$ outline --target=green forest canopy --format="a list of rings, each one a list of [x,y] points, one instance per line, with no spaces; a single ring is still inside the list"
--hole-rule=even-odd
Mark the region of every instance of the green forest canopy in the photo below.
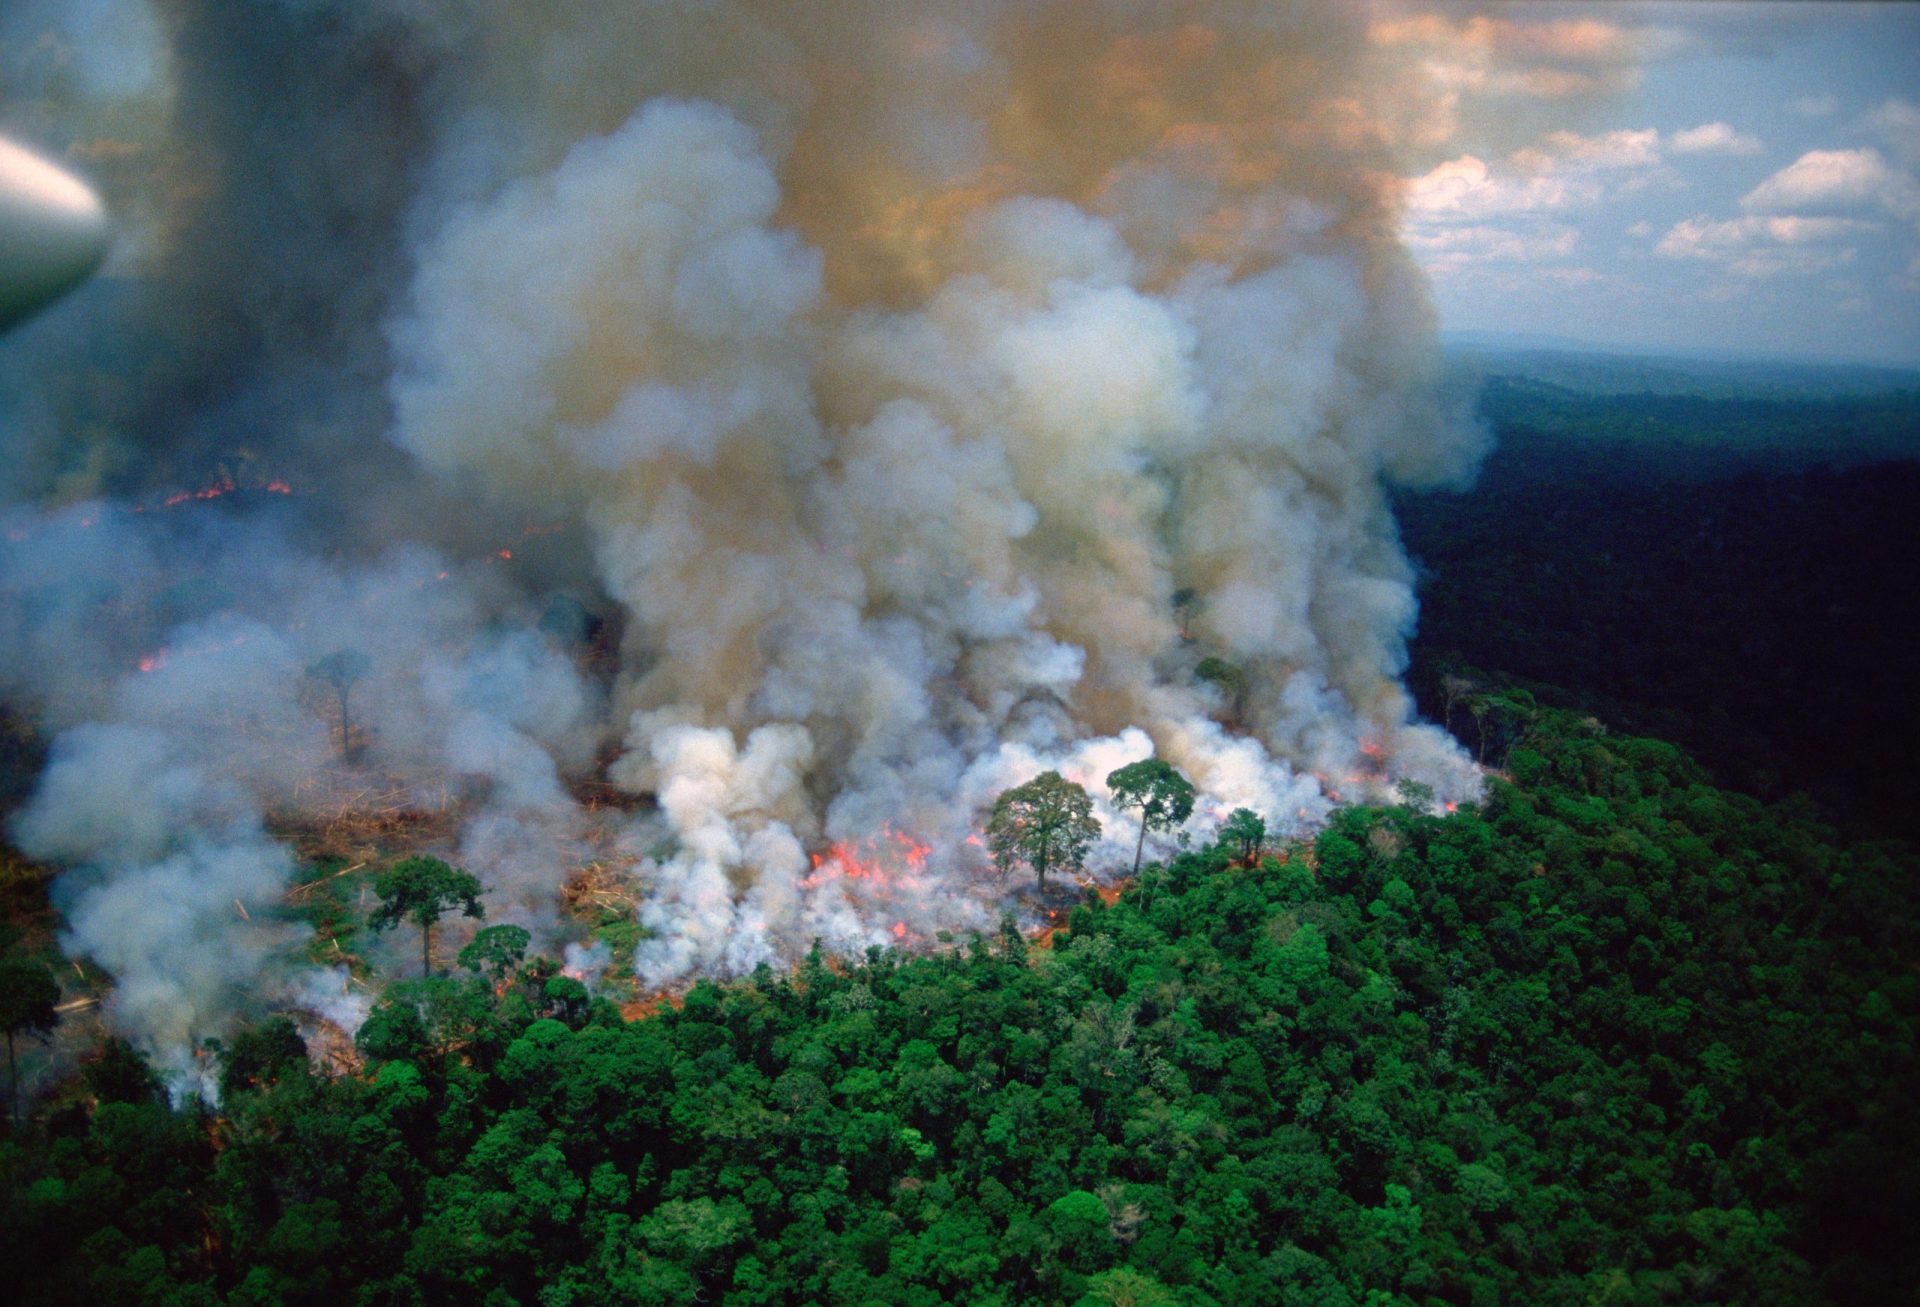
[[[541,959],[475,956],[461,976],[396,984],[360,1033],[364,1075],[321,1077],[290,1046],[284,1020],[231,1042],[224,1107],[168,1109],[123,1045],[89,1069],[90,1088],[0,1145],[0,1243],[19,1303],[339,1304],[890,1303],[1852,1303],[1905,1301],[1920,1268],[1903,1222],[1916,1179],[1913,860],[1896,846],[1842,846],[1806,814],[1720,791],[1677,749],[1547,710],[1525,723],[1483,808],[1440,819],[1409,808],[1344,808],[1312,845],[1243,869],[1221,848],[1156,865],[1111,909],[1091,901],[1041,950],[1010,929],[925,957],[876,950],[850,971],[811,957],[798,973],[695,986],[680,1009],[630,1024]]]

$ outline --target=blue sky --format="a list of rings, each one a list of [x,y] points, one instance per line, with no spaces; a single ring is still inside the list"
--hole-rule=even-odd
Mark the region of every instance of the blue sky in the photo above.
[[[1920,366],[1920,4],[1720,0],[1714,3],[1641,3],[1634,0],[1351,0],[1367,18],[1379,139],[1396,149],[1407,199],[1405,239],[1430,276],[1443,330],[1565,336],[1614,347],[1865,360]],[[165,97],[162,25],[139,0],[0,0],[0,85],[56,60],[94,104],[84,128],[110,144],[143,141],[136,106]],[[77,123],[41,124],[22,108],[12,126],[50,146]],[[74,159],[98,175],[129,166],[118,156],[81,152]],[[109,269],[135,261],[142,243],[123,238]],[[140,212],[120,212],[122,227],[143,230]],[[152,197],[123,185],[133,209]],[[147,131],[168,120],[158,109],[147,115]]]
[[[1390,10],[1375,35],[1414,59],[1450,111],[1408,162],[1406,239],[1431,277],[1444,330],[1550,334],[1651,351],[1679,349],[1920,364],[1920,6],[1893,4],[1533,4],[1427,4]]]

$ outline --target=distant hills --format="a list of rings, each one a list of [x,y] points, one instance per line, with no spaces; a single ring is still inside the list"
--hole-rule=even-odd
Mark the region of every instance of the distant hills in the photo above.
[[[1920,370],[1879,365],[1701,353],[1631,352],[1565,337],[1493,332],[1441,333],[1448,368],[1457,375],[1515,378],[1555,386],[1581,395],[1600,396],[1640,394],[1725,399],[1814,399],[1851,398],[1920,392]]]

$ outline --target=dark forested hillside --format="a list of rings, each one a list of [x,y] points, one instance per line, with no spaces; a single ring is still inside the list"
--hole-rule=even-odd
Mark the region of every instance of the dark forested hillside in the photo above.
[[[1920,808],[1911,801],[1912,750],[1920,732],[1920,589],[1915,583],[1916,523],[1920,521],[1920,461],[1806,469],[1801,458],[1685,440],[1611,438],[1604,423],[1567,435],[1519,425],[1501,426],[1499,447],[1472,493],[1408,495],[1399,508],[1405,542],[1422,571],[1420,627],[1414,649],[1414,681],[1434,717],[1448,713],[1440,681],[1464,669],[1495,669],[1545,701],[1585,708],[1620,728],[1674,740],[1693,750],[1720,783],[1771,798],[1805,790],[1854,827],[1920,836]],[[1833,454],[1843,463],[1860,451],[1834,435]],[[1616,415],[1624,422],[1631,406],[1616,397]],[[1472,732],[1463,713],[1452,724]]]
[[[1591,393],[1525,377],[1496,374],[1485,382],[1480,394],[1481,409],[1495,424],[1561,439],[1605,438],[1650,448],[1662,446],[1712,456],[1722,464],[1773,461],[1844,463],[1913,456],[1920,451],[1920,391],[1912,388],[1920,377],[1908,376],[1908,388],[1853,395],[1798,395],[1769,391],[1741,393]]]
[[[1900,1214],[1913,1208],[1917,1136],[1911,859],[1889,848],[1843,847],[1807,817],[1715,789],[1680,751],[1553,711],[1520,720],[1484,809],[1438,819],[1410,809],[1345,809],[1313,845],[1247,868],[1214,850],[1153,868],[1112,908],[1092,900],[1043,948],[1010,931],[922,957],[877,952],[849,971],[813,959],[796,974],[693,989],[681,1008],[632,1024],[545,965],[474,957],[462,977],[394,986],[358,1036],[366,1071],[329,1080],[313,1071],[290,1024],[270,1021],[225,1047],[222,1109],[170,1111],[123,1045],[0,1150],[4,1256],[20,1303],[1083,1303],[1863,1303],[1908,1301],[1919,1266]]]

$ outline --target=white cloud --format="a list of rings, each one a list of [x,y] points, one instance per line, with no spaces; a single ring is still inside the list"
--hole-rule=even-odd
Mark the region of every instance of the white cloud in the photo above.
[[[1758,185],[1741,200],[1741,208],[1750,213],[1779,213],[1803,209],[1826,210],[1875,206],[1901,218],[1920,218],[1920,182],[1892,168],[1878,151],[1873,149],[1811,150]]]
[[[1837,248],[1799,247],[1773,247],[1756,249],[1733,261],[1728,267],[1734,274],[1751,278],[1767,278],[1781,275],[1806,276],[1850,265],[1856,256],[1856,248],[1849,246]]]
[[[1795,113],[1809,117],[1821,117],[1833,114],[1838,106],[1836,98],[1832,95],[1824,95],[1800,97],[1790,102],[1788,106]]]
[[[1471,265],[1494,263],[1531,263],[1566,257],[1579,241],[1574,228],[1553,222],[1522,227],[1489,223],[1411,231],[1406,238],[1410,247],[1432,274],[1443,275]]]
[[[1760,242],[1781,245],[1802,245],[1822,243],[1868,235],[1884,230],[1880,224],[1855,219],[1834,217],[1751,216],[1716,222],[1704,217],[1682,220],[1666,233],[1654,250],[1665,257],[1724,257],[1728,252],[1741,250]]]
[[[1636,189],[1666,175],[1659,131],[1649,128],[1585,135],[1561,129],[1542,136],[1535,144],[1491,163],[1471,154],[1450,160],[1407,182],[1407,242],[1430,272],[1440,276],[1473,265],[1551,263],[1571,255],[1579,241],[1577,228],[1553,217],[1600,201],[1607,195]],[[1532,275],[1586,283],[1594,278],[1579,270],[1535,268]]]
[[[1920,107],[1902,100],[1891,98],[1865,118],[1866,125],[1882,137],[1895,157],[1908,168],[1920,167]]]
[[[1703,216],[1676,223],[1654,247],[1664,257],[1708,259],[1722,263],[1733,273],[1753,277],[1818,272],[1850,264],[1858,252],[1857,242],[1887,232],[1888,224],[1867,218],[1876,211],[1905,224],[1920,222],[1920,179],[1890,164],[1877,149],[1810,150],[1760,183],[1739,200],[1744,216],[1717,222]],[[1905,130],[1920,125],[1920,113],[1897,99],[1864,120],[1894,141]],[[1910,280],[1895,276],[1892,284],[1903,287]]]
[[[1407,208],[1417,218],[1433,219],[1452,218],[1472,219],[1547,211],[1563,207],[1572,198],[1564,181],[1549,174],[1523,178],[1506,178],[1495,175],[1485,162],[1471,154],[1440,164],[1408,185]]]
[[[1673,134],[1670,141],[1671,147],[1676,153],[1716,153],[1746,156],[1760,154],[1764,147],[1758,136],[1739,132],[1726,122],[1714,122]]]
[[[1857,253],[1850,241],[1884,231],[1882,224],[1850,218],[1753,215],[1718,222],[1703,216],[1677,222],[1655,246],[1654,253],[1673,259],[1700,259],[1723,263],[1732,273],[1752,277],[1813,273],[1850,263]]]
[[[1531,170],[1554,169],[1569,166],[1599,170],[1655,166],[1661,161],[1659,133],[1655,128],[1634,130],[1615,130],[1595,136],[1585,136],[1569,131],[1555,131],[1546,135],[1539,146],[1518,151],[1511,157],[1516,166]]]
[[[1406,195],[1409,211],[1416,220],[1472,219],[1548,212],[1599,199],[1606,189],[1631,189],[1648,181],[1662,161],[1659,131],[1649,128],[1586,136],[1568,131],[1550,132],[1535,145],[1514,152],[1499,166],[1470,154],[1443,163],[1409,182]],[[1640,174],[1623,179],[1615,175],[1625,171]]]

